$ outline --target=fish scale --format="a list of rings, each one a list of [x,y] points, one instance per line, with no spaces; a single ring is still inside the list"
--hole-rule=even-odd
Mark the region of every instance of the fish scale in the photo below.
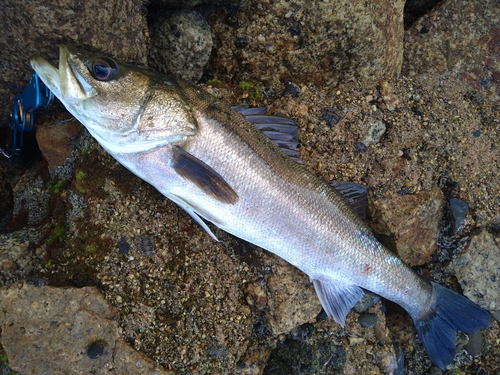
[[[32,66],[47,86],[110,154],[123,165],[181,207],[215,239],[205,220],[234,235],[276,254],[309,275],[321,302],[328,315],[343,325],[349,311],[367,289],[399,304],[409,313],[432,361],[443,370],[452,360],[456,351],[456,330],[470,333],[490,325],[490,314],[459,294],[422,278],[378,241],[335,189],[292,160],[255,126],[218,99],[190,83],[117,62],[112,59],[61,45],[59,70],[40,57],[31,59]]]

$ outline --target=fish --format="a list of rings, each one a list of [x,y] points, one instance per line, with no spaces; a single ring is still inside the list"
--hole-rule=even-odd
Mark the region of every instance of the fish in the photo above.
[[[362,219],[333,187],[293,160],[260,130],[226,103],[192,83],[123,63],[103,55],[84,51],[68,45],[61,45],[58,69],[40,56],[30,59],[32,68],[72,115],[82,123],[99,144],[121,164],[185,210],[213,239],[218,240],[206,222],[275,254],[308,275],[327,315],[343,326],[350,310],[368,290],[402,306],[413,319],[419,336],[432,362],[442,370],[452,361],[456,352],[456,331],[471,333],[491,325],[490,313],[465,297],[432,281],[423,278],[377,240]]]

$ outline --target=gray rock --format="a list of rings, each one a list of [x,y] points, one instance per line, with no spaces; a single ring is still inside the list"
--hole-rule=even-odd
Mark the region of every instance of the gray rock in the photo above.
[[[26,374],[107,374],[111,373],[126,374],[170,374],[170,372],[157,367],[152,361],[126,344],[123,340],[117,319],[118,314],[95,288],[88,287],[80,288],[57,288],[46,286],[36,287],[25,284],[16,284],[0,289],[0,325],[2,332],[2,345],[7,355],[11,369]],[[103,343],[99,351],[92,349],[95,342]]]
[[[151,67],[162,72],[173,74],[180,78],[194,82],[198,81],[202,76],[204,67],[207,63],[211,53],[213,43],[211,31],[210,27],[201,14],[195,11],[181,10],[165,16],[161,16],[154,21],[151,25],[152,33],[151,50],[149,60]]]
[[[500,317],[500,249],[494,240],[493,236],[484,230],[471,238],[471,242],[467,250],[451,262],[446,270],[456,275],[463,290],[465,295],[471,300],[490,312],[498,321]]]

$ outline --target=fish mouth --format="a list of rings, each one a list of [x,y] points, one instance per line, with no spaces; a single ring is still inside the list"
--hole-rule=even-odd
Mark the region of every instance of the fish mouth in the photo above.
[[[96,91],[88,80],[84,76],[87,69],[81,58],[79,58],[80,50],[66,45],[60,45],[59,64],[59,70],[46,60],[39,56],[31,58],[30,61],[32,67],[44,83],[63,103],[70,100],[80,100],[89,98],[96,95]]]

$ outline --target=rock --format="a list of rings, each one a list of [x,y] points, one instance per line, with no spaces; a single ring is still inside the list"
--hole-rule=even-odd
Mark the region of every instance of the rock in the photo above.
[[[4,57],[0,70],[2,77],[0,84],[0,98],[3,103],[11,103],[15,94],[22,92],[32,73],[28,58],[36,54],[57,62],[59,54],[58,44],[67,43],[87,49],[98,50],[122,60],[142,64],[146,64],[147,50],[149,40],[145,16],[141,11],[141,2],[134,0],[120,0],[107,4],[94,0],[72,3],[70,7],[67,2],[55,0],[43,1],[35,0],[20,2],[13,0],[4,0],[0,9],[0,48]],[[12,110],[11,104],[0,107],[0,124],[7,124]]]
[[[26,278],[33,269],[34,258],[33,253],[30,248],[30,241],[24,241],[4,235],[0,235],[0,286],[8,285],[10,283],[21,278]]]
[[[449,203],[450,211],[453,228],[452,227],[453,233],[457,233],[460,229],[461,230],[466,220],[466,216],[469,205],[469,203],[456,198],[450,198]]]
[[[264,258],[272,271],[265,276],[268,292],[268,307],[265,311],[264,316],[267,328],[275,335],[286,333],[306,322],[312,321],[321,310],[322,308],[309,277],[283,260],[270,254],[265,254]]]
[[[466,296],[472,301],[488,311],[498,320],[500,319],[500,249],[493,236],[483,229],[479,234],[473,236],[467,250],[451,262],[446,271],[455,274]]]
[[[441,191],[435,188],[429,191],[423,191],[414,195],[396,195],[385,198],[375,199],[369,206],[372,218],[371,226],[375,233],[388,237],[395,247],[399,256],[407,263],[412,266],[421,265],[429,261],[432,254],[436,249],[437,234],[443,213],[444,201]]]
[[[465,81],[484,96],[493,101],[500,99],[500,50],[498,46],[500,42],[500,28],[498,24],[500,17],[500,8],[496,0],[487,0],[479,2],[471,2],[467,0],[452,0],[442,2],[430,12],[413,24],[405,33],[404,63],[403,74],[411,77],[421,74],[437,73],[441,74],[447,72]]]
[[[362,77],[363,81],[400,75],[402,57],[403,25],[402,21],[404,1],[389,1],[369,2],[338,0],[332,0],[320,2],[290,2],[286,0],[277,1],[260,3],[247,2],[240,11],[219,9],[212,24],[214,35],[219,36],[214,39],[217,57],[213,62],[214,75],[219,79],[231,82],[248,81],[279,82],[296,81],[323,83]],[[236,41],[246,39],[249,43],[243,48],[239,48]]]
[[[40,175],[38,175],[36,170],[31,170],[20,178],[13,188],[14,201],[13,216],[25,217],[29,225],[39,224],[47,215],[47,211],[48,201],[50,197],[45,188],[45,185]]]
[[[0,325],[2,332],[2,345],[8,357],[10,368],[25,374],[39,374],[43,373],[58,374],[70,373],[75,374],[107,374],[111,372],[122,374],[173,374],[158,367],[148,358],[128,346],[123,339],[117,320],[118,314],[95,288],[88,287],[80,288],[56,288],[48,286],[36,287],[25,284],[15,284],[0,290]],[[101,350],[90,350],[97,339],[101,344]]]
[[[149,59],[150,64],[152,68],[165,73],[171,73],[178,77],[189,81],[196,82],[202,77],[204,68],[207,63],[210,56],[213,44],[211,30],[208,24],[201,14],[195,11],[181,10],[183,11],[176,11],[166,16],[157,16],[151,26],[152,32],[151,49]]]
[[[58,122],[47,118],[36,128],[36,137],[38,145],[44,157],[47,161],[50,170],[54,170],[57,166],[64,166],[66,159],[72,157],[72,150],[69,146],[69,142],[77,137],[81,131],[81,124],[66,113],[64,113],[62,118],[66,117],[66,121]]]

